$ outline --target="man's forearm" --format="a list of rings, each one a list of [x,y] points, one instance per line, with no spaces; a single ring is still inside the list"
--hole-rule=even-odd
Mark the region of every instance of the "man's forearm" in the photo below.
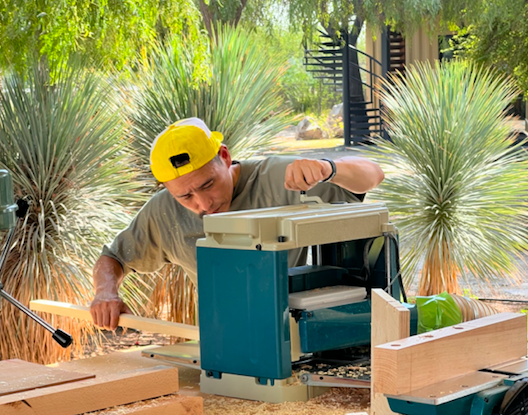
[[[118,261],[108,256],[101,256],[96,263],[94,267],[93,278],[95,292],[95,296],[101,299],[108,298],[114,298],[118,296],[118,289],[124,277],[123,269]]]
[[[94,267],[93,277],[95,290],[95,296],[90,306],[90,311],[95,325],[106,329],[115,330],[118,324],[120,314],[125,313],[132,313],[129,307],[123,302],[118,293],[118,289],[124,277],[124,273],[120,263],[111,257],[101,256],[96,263]]]
[[[336,174],[331,182],[351,192],[359,194],[365,193],[379,185],[384,180],[384,173],[378,164],[370,160],[360,157],[348,156],[335,160],[336,170]]]

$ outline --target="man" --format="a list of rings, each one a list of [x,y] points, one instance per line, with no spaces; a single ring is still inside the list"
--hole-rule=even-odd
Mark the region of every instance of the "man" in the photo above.
[[[131,313],[118,294],[118,288],[126,274],[132,271],[144,273],[153,272],[168,263],[179,264],[196,284],[196,240],[204,236],[202,215],[231,211],[288,205],[299,203],[299,191],[309,191],[307,195],[318,195],[326,202],[339,201],[359,202],[365,193],[379,184],[385,178],[382,170],[376,163],[360,157],[344,157],[334,161],[298,159],[291,157],[273,157],[263,160],[233,161],[227,147],[222,144],[223,135],[218,132],[211,132],[202,120],[191,118],[172,124],[156,138],[151,147],[151,168],[154,175],[166,188],[155,195],[146,203],[128,227],[117,235],[111,245],[105,245],[101,256],[95,264],[93,273],[95,296],[91,306],[91,313],[96,325],[109,329],[116,329],[120,313]],[[290,267],[295,265],[299,258],[290,258]]]

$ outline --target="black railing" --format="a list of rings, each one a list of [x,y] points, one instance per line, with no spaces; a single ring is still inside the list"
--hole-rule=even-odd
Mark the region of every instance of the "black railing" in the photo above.
[[[342,92],[343,98],[343,120],[345,145],[357,144],[365,141],[374,136],[383,135],[383,127],[380,109],[376,97],[376,89],[380,87],[381,78],[386,74],[382,64],[371,56],[349,44],[346,35],[344,39],[322,43],[317,50],[305,50],[305,56],[304,63],[308,71],[312,73],[316,79],[321,79],[324,85],[332,85],[337,92]],[[366,67],[361,66],[358,61],[361,55],[366,61]]]

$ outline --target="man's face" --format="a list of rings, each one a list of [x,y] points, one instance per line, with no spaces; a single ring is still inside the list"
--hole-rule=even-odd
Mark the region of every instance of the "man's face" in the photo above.
[[[229,168],[231,164],[231,157],[226,147],[223,144],[219,152],[219,156],[201,168],[197,170],[170,181],[164,183],[165,186],[181,205],[199,215],[203,218],[203,215],[228,211],[231,203],[233,192],[233,178]]]

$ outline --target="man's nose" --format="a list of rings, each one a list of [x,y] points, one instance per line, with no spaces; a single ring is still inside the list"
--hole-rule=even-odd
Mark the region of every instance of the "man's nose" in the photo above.
[[[197,196],[199,207],[201,211],[208,212],[209,210],[213,205],[213,200],[205,195],[197,195]]]

